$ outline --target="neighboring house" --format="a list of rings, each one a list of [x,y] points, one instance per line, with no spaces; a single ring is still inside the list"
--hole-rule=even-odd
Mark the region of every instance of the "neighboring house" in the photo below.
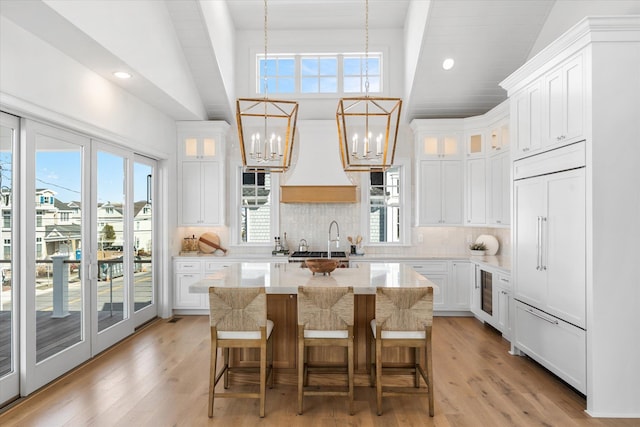
[[[64,202],[55,197],[55,191],[48,189],[36,189],[35,199],[36,209],[36,258],[41,259],[48,259],[52,255],[58,253],[69,253],[71,258],[75,258],[76,250],[81,249],[81,234],[82,214],[81,203],[77,201]],[[134,202],[134,246],[137,251],[142,250],[149,254],[152,248],[152,206],[145,201]],[[98,205],[97,213],[99,237],[104,226],[108,224],[113,227],[116,239],[108,244],[112,247],[123,248],[123,209],[122,204],[113,204],[109,202]],[[11,231],[12,227],[11,216],[11,199],[2,197],[0,201],[0,208],[2,212],[2,224],[0,228],[0,240],[2,247],[1,259],[7,260],[11,259]]]

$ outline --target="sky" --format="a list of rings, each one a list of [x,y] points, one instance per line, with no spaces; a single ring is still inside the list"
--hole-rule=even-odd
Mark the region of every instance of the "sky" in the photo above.
[[[36,157],[36,188],[47,188],[56,192],[56,198],[63,202],[77,201],[81,200],[81,173],[82,169],[80,151],[38,151]],[[96,172],[98,187],[98,203],[104,203],[108,201],[114,203],[123,203],[123,194],[124,166],[122,157],[101,151],[98,151]],[[151,168],[145,164],[134,163],[134,201],[146,200],[147,175],[151,173]]]

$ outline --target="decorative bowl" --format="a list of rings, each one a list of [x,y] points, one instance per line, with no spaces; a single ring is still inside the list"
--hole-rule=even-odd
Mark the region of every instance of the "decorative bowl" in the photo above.
[[[331,258],[314,258],[312,259],[306,259],[305,262],[306,266],[312,271],[314,275],[317,273],[329,274],[338,267],[339,260]]]

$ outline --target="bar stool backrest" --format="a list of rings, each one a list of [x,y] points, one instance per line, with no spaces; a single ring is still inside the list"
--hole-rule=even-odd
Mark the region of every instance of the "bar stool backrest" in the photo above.
[[[378,288],[376,292],[376,298],[375,315],[377,327],[389,331],[424,331],[426,327],[431,326],[433,318],[433,287],[421,287],[419,288]]]
[[[299,287],[297,300],[298,308],[298,324],[303,325],[306,330],[345,330],[354,325],[354,296],[352,287]]]
[[[229,288],[213,287],[209,289],[210,315],[210,326],[215,328],[219,331],[256,331],[265,326],[267,321],[266,299],[266,295],[263,287],[247,288]]]

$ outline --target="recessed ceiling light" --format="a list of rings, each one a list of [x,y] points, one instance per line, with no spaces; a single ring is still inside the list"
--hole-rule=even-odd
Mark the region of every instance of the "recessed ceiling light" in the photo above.
[[[129,73],[124,71],[118,71],[113,73],[114,76],[121,79],[128,79],[132,77],[133,76]]]
[[[444,60],[442,66],[444,70],[448,70],[452,69],[455,63],[454,59],[450,58],[448,58]]]

